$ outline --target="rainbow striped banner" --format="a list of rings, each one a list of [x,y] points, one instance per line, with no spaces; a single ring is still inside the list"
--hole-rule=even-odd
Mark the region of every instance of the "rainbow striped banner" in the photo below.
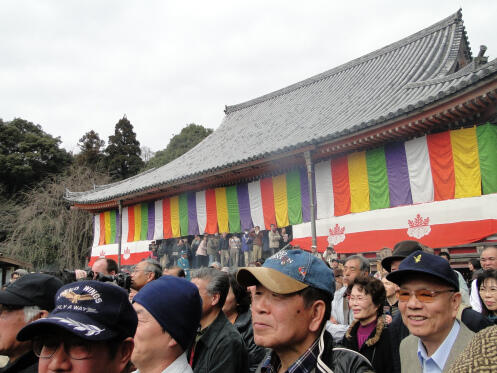
[[[111,210],[94,215],[94,239],[93,246],[97,246],[117,243],[118,241],[120,225],[119,220],[119,214],[117,210]]]
[[[314,170],[316,216],[318,220],[360,212],[437,201],[478,196],[497,192],[497,125],[486,124],[481,126],[448,131],[418,138],[405,142],[392,143],[381,147],[317,163]],[[273,224],[282,227],[310,221],[310,206],[306,168],[300,168],[281,175],[265,178],[248,183],[186,193],[157,201],[130,206],[123,209],[123,242],[168,238],[207,233],[225,232],[235,233],[257,226],[267,229]],[[108,211],[94,216],[95,232],[94,246],[115,243],[118,236],[118,215],[116,211]]]

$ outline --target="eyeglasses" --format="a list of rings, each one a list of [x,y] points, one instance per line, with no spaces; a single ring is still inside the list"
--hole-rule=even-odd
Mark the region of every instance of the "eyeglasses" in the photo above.
[[[400,302],[405,302],[409,301],[410,297],[414,294],[417,299],[421,302],[426,303],[430,303],[435,301],[435,297],[440,294],[450,292],[457,292],[453,289],[443,290],[435,291],[437,290],[421,289],[413,291],[401,289],[396,292],[398,296]]]
[[[92,354],[92,343],[76,337],[70,337],[62,338],[58,336],[46,336],[33,339],[33,350],[36,356],[43,359],[47,359],[51,358],[63,343],[65,353],[70,356],[71,359],[78,360],[82,360],[89,359]]]
[[[483,287],[479,289],[480,294],[481,293],[496,294],[497,294],[497,288],[494,287],[490,288],[485,288]]]
[[[368,298],[361,296],[356,297],[352,296],[348,296],[349,303],[350,302],[359,302],[359,303],[364,301]]]

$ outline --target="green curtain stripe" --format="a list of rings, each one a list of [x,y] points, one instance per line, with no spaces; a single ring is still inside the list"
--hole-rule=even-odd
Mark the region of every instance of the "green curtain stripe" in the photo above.
[[[303,222],[302,214],[301,185],[300,180],[300,174],[299,170],[295,170],[286,174],[287,201],[288,203],[288,216],[290,225],[299,224]]]
[[[229,227],[230,233],[237,233],[241,231],[241,226],[239,209],[237,189],[236,185],[231,185],[233,186],[226,187],[226,192],[228,213],[228,217]]]
[[[110,225],[111,231],[110,242],[108,243],[116,243],[116,212],[117,211],[113,210],[111,211],[110,212]]]
[[[382,147],[366,151],[366,159],[368,180],[370,195],[370,208],[371,210],[391,207],[390,206],[388,178],[384,148]]]
[[[478,150],[479,154],[480,166],[482,182],[482,193],[485,194],[497,193],[497,126],[488,123],[477,127],[476,131],[477,133]]]
[[[144,203],[139,205],[141,205],[141,225],[140,236],[140,240],[147,240],[148,226],[148,204]]]
[[[187,236],[188,234],[189,223],[188,220],[188,200],[187,195],[188,194],[184,193],[179,196],[179,212],[180,228],[181,236]]]

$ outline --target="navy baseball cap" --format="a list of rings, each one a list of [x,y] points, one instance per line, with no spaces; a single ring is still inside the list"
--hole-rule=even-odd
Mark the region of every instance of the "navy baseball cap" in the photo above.
[[[271,291],[278,294],[290,294],[304,289],[308,286],[322,290],[333,295],[335,291],[335,282],[332,270],[320,259],[305,251],[293,249],[294,250],[281,250],[266,260],[262,267],[248,267],[239,269],[237,276],[237,281],[243,286],[251,286],[259,283]]]
[[[33,322],[21,329],[17,336],[18,341],[23,341],[31,339],[35,336],[43,334],[50,334],[54,332],[54,327],[59,327],[83,339],[93,341],[103,341],[118,337],[126,338],[134,336],[138,322],[136,313],[128,299],[128,293],[123,289],[113,284],[94,281],[78,281],[66,285],[59,289],[55,298],[55,309],[47,317]]]
[[[400,285],[405,278],[406,274],[424,274],[433,276],[453,287],[459,292],[459,284],[457,275],[451,267],[447,260],[435,255],[418,250],[408,256],[401,262],[397,271],[392,272],[387,275],[387,280]]]

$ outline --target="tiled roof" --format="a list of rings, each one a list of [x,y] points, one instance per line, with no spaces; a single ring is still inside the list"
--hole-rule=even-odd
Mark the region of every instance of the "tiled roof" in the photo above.
[[[481,66],[471,63],[458,71],[458,57],[471,62],[470,50],[460,11],[419,32],[397,42],[345,64],[285,88],[244,103],[227,107],[225,117],[219,128],[193,149],[166,165],[117,183],[99,187],[94,190],[76,193],[68,191],[66,198],[73,203],[86,204],[102,202],[153,188],[165,186],[171,183],[262,158],[272,154],[339,138],[382,123],[426,106],[463,89],[497,72],[497,59]]]

